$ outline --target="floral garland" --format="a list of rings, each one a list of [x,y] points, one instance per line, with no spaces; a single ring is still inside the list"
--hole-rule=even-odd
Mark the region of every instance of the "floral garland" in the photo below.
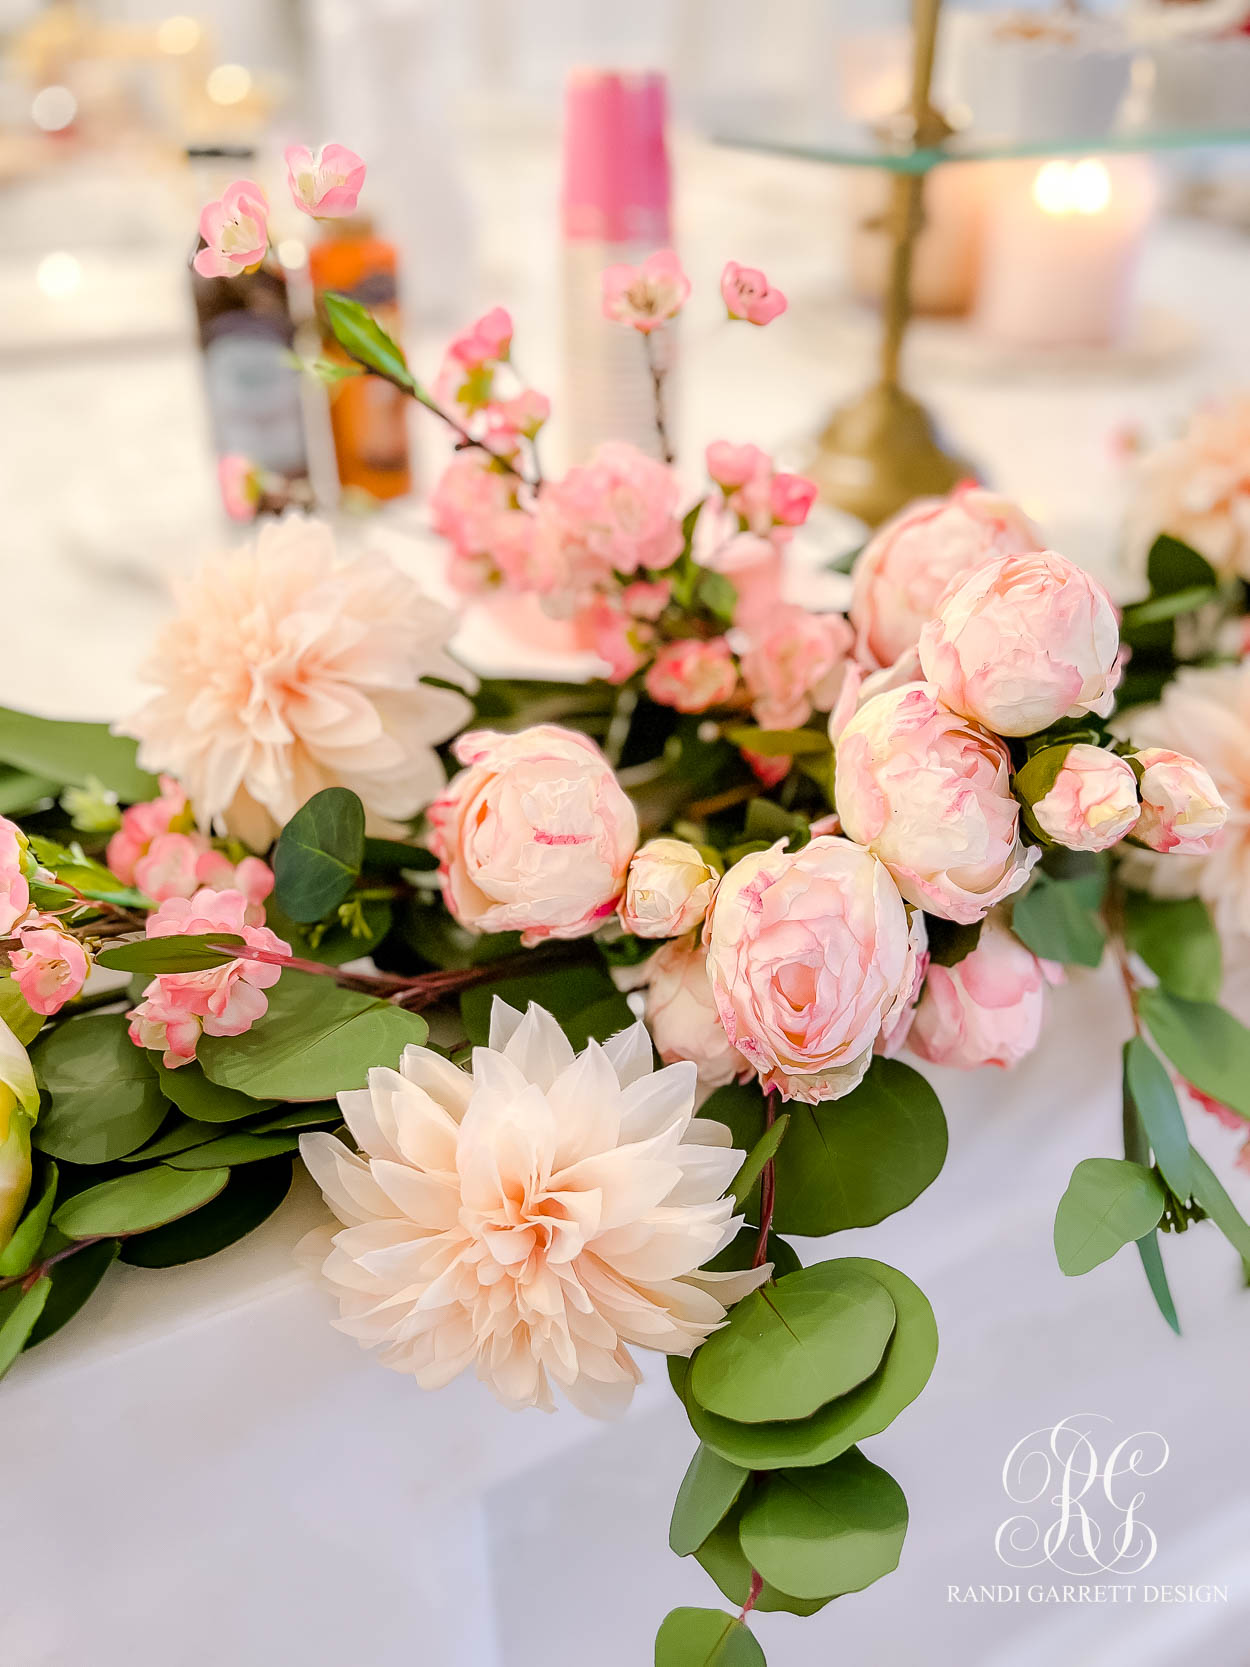
[[[283,1201],[297,1148],[338,1221],[303,1247],[337,1300],[340,1328],[429,1389],[471,1367],[508,1405],[619,1413],[640,1379],[636,1349],[661,1351],[699,1443],[672,1513],[672,1549],[696,1557],[735,1609],[677,1609],[660,1626],[656,1664],[763,1661],[747,1623],[753,1609],[809,1614],[895,1568],[908,1523],[901,1487],[859,1451],[923,1390],[938,1350],[931,1307],[905,1273],[861,1256],[802,1264],[784,1234],[821,1238],[906,1208],[940,1173],[948,1134],[933,1088],[898,1055],[967,1068],[1013,1065],[1039,1042],[1046,984],[1113,953],[1127,989],[1123,1156],[1085,1159],[1056,1208],[1055,1249],[1063,1273],[1079,1275],[1134,1242],[1160,1310],[1179,1330],[1157,1237],[1207,1218],[1248,1258],[1250,1231],[1186,1136],[1178,1090],[1241,1122],[1250,1116],[1250,1032],[1219,1004],[1220,947],[1211,915],[1245,930],[1247,666],[1219,656],[1245,611],[1247,473],[1181,468],[1196,548],[1150,528],[1146,597],[1119,615],[1102,586],[1051,550],[1017,507],[974,485],[912,506],[875,534],[855,561],[849,616],[812,614],[781,599],[783,559],[815,491],[752,445],[710,445],[707,492],[685,511],[664,425],[664,365],[652,342],[691,294],[668,251],[604,275],[605,315],[637,333],[655,375],[658,460],[620,443],[548,482],[537,457],[548,401],[509,378],[512,321],[498,308],[454,341],[431,393],[363,307],[327,296],[326,321],[361,373],[385,377],[442,418],[458,442],[432,503],[461,590],[533,597],[598,649],[610,676],[585,685],[476,681],[446,651],[454,620],[381,556],[341,554],[324,524],[291,515],[191,579],[145,668],[154,695],[120,730],[1,712],[0,834],[0,1372],[79,1311],[116,1259],[157,1268],[208,1255],[244,1236]],[[202,216],[201,272],[233,275],[269,258],[265,193],[240,181]],[[289,151],[294,200],[314,216],[351,213],[365,173],[357,156]],[[720,285],[729,318],[765,326],[786,308],[763,274],[729,264]],[[1172,743],[1209,743],[1210,772]]]

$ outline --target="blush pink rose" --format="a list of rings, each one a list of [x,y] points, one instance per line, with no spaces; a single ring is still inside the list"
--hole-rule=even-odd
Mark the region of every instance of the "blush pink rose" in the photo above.
[[[663,944],[646,963],[649,976],[646,987],[644,1017],[657,1051],[665,1065],[688,1059],[695,1064],[700,1087],[709,1091],[751,1073],[751,1067],[730,1041],[719,1017],[708,972],[706,952],[692,934]]]
[[[164,1065],[174,1069],[194,1059],[200,1036],[233,1036],[243,1034],[268,1010],[265,990],[278,981],[282,968],[278,963],[239,958],[198,972],[160,974],[146,986],[141,1002],[130,1013],[129,1035],[139,1047],[162,1050]],[[242,892],[202,890],[190,898],[170,898],[146,919],[147,938],[220,932],[241,936],[248,947],[276,957],[290,957],[290,946],[267,928],[250,925],[247,920],[248,902]]]
[[[1038,1042],[1043,1018],[1045,985],[1055,975],[1017,939],[993,913],[987,919],[974,949],[954,966],[930,965],[907,1042],[908,1050],[931,1063],[967,1069],[990,1065],[1009,1068],[1031,1052]]]
[[[1032,806],[1033,817],[1045,835],[1069,849],[1097,852],[1111,848],[1132,830],[1140,815],[1136,778],[1127,761],[1096,745],[1077,742],[1068,751],[1049,791]]]
[[[1041,852],[1020,841],[1020,808],[1010,790],[1011,760],[1001,740],[943,706],[931,685],[914,683],[870,697],[846,724],[836,743],[835,802],[846,835],[874,852],[886,865],[905,898],[934,915],[967,925],[981,920],[991,906],[1021,888]]]
[[[236,180],[227,187],[221,198],[207,204],[201,212],[199,229],[206,246],[196,254],[193,263],[195,271],[203,277],[234,277],[259,267],[268,250],[268,202],[262,187],[249,180]]]
[[[733,261],[728,261],[723,270],[719,287],[730,319],[746,321],[758,326],[764,326],[786,311],[788,303],[784,293],[770,285],[764,273],[760,270],[742,266]]]
[[[669,566],[681,553],[684,541],[677,511],[681,489],[670,468],[625,442],[609,442],[599,447],[586,465],[572,468],[561,480],[547,485],[539,497],[535,527],[535,560],[549,590],[575,595],[611,583],[614,574],[631,575],[642,569],[660,570]]]
[[[1140,773],[1141,815],[1133,831],[1135,838],[1153,850],[1184,855],[1205,855],[1212,850],[1228,818],[1228,808],[1208,771],[1194,759],[1169,749],[1156,747],[1143,749],[1131,756]]]
[[[834,705],[855,637],[842,614],[812,614],[797,606],[782,605],[756,625],[740,658],[742,675],[752,702],[752,713],[762,729],[788,729],[802,726],[815,710],[828,711]]]
[[[121,828],[109,841],[106,852],[106,862],[111,872],[126,885],[136,885],[136,864],[145,855],[156,838],[171,831],[187,832],[194,828],[194,819],[186,792],[174,777],[162,774],[159,779],[160,795],[157,799],[132,805],[121,812]]]
[[[91,966],[91,957],[78,939],[65,932],[53,917],[32,914],[20,927],[17,933],[21,948],[10,953],[14,981],[32,1011],[47,1016],[53,1015],[82,990]]]
[[[863,1079],[879,1036],[891,1030],[913,994],[917,957],[923,950],[923,921],[919,913],[912,919],[888,871],[870,852],[846,839],[821,836],[796,853],[786,853],[783,842],[739,860],[722,879],[706,927],[707,962],[716,1007],[730,1042],[742,1053],[765,1087],[810,1104],[845,1095]]]
[[[995,557],[950,584],[938,602],[935,616],[923,626],[918,645],[922,670],[947,706],[1000,735],[1023,736],[1042,730],[1066,715],[1110,715],[1119,674],[1119,635],[1116,611],[1104,586],[1060,555],[1046,551]]]
[[[608,267],[602,275],[602,308],[604,316],[610,320],[647,334],[664,324],[681,310],[690,293],[691,285],[674,250],[664,250],[651,255],[640,265],[618,264]]]
[[[708,640],[686,639],[669,643],[661,648],[645,674],[646,692],[658,703],[688,714],[699,713],[732,700],[738,684],[737,667],[728,643],[721,637]]]
[[[358,155],[346,147],[331,142],[315,152],[304,146],[289,146],[283,152],[292,199],[296,207],[310,216],[323,219],[346,217],[356,213],[359,194],[366,176],[366,165]]]
[[[644,844],[630,861],[624,893],[618,911],[624,931],[643,938],[675,938],[692,930],[702,922],[715,892],[718,876],[696,847],[686,841],[670,837],[659,837]]]
[[[520,931],[527,946],[552,938],[574,938],[590,934],[615,911],[638,840],[637,813],[598,747],[584,735],[553,725],[540,725],[512,735],[479,730],[460,735],[452,750],[463,767],[429,808],[430,845],[439,861],[444,900],[455,920],[473,932]]]
[[[18,826],[7,818],[0,816],[0,934],[7,935],[27,912],[30,900],[26,838]]]
[[[1041,550],[1043,542],[1035,527],[1013,502],[973,484],[964,484],[945,497],[920,498],[879,528],[865,546],[854,565],[849,616],[856,631],[858,656],[867,666],[888,666],[916,643],[948,583],[993,556]]]

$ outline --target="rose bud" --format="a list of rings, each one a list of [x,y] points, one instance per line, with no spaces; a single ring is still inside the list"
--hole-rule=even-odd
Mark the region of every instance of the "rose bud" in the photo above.
[[[1132,830],[1140,815],[1136,778],[1128,762],[1098,745],[1078,743],[1070,746],[1048,791],[1031,806],[1032,815],[1042,833],[1055,842],[1073,850],[1097,852],[1115,845]]]
[[[982,919],[990,907],[1021,887],[1041,851],[1021,844],[1019,806],[1010,790],[1010,759],[1003,742],[941,705],[931,684],[911,683],[870,697],[844,726],[836,745],[835,802],[846,835],[873,851],[885,863],[905,898],[931,913],[965,925]]]
[[[649,841],[632,857],[627,874],[625,892],[618,910],[624,930],[642,938],[675,938],[693,929],[704,919],[719,878],[694,845],[680,839],[663,837]]]
[[[921,669],[946,705],[999,735],[1020,736],[1036,733],[1066,715],[1110,714],[1119,673],[1119,634],[1115,609],[1104,587],[1062,556],[1046,551],[993,558],[949,585],[919,637]]]
[[[1228,808],[1208,771],[1194,759],[1167,748],[1141,749],[1130,758],[1140,771],[1141,815],[1133,831],[1135,838],[1155,851],[1191,855],[1208,854],[1227,819]]]
[[[716,1009],[706,963],[706,951],[691,936],[663,944],[646,963],[649,974],[646,991],[645,1019],[657,1051],[665,1065],[688,1059],[696,1065],[699,1084],[705,1089],[714,1089],[750,1072],[750,1066],[730,1041]]]
[[[1036,1046],[1042,1025],[1045,984],[1055,975],[1010,932],[994,913],[986,921],[975,948],[953,966],[930,965],[907,1041],[907,1049],[926,1061],[966,1069],[987,1065],[1012,1066]]]

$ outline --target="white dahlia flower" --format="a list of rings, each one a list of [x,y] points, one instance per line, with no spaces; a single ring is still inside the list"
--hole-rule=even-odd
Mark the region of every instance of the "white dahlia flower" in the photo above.
[[[444,651],[455,620],[385,556],[370,552],[349,558],[338,555],[331,529],[322,521],[292,514],[265,527],[253,541],[212,560],[176,590],[178,613],[162,630],[142,672],[158,691],[122,728],[140,741],[139,758],[145,768],[174,774],[187,790],[198,820],[262,850],[303,803],[321,788],[339,784],[357,792],[376,831],[412,817],[437,795],[446,777],[433,747],[463,727],[472,710],[462,695],[421,681],[430,676],[464,684],[468,675]]]
[[[496,998],[488,1048],[475,1048],[470,1072],[425,1048],[408,1047],[398,1070],[374,1069],[367,1089],[339,1095],[359,1156],[327,1132],[302,1136],[300,1153],[343,1228],[309,1236],[304,1249],[326,1254],[320,1269],[339,1300],[341,1329],[426,1388],[442,1387],[469,1365],[508,1406],[553,1409],[553,1384],[584,1412],[606,1417],[624,1410],[641,1376],[630,1345],[687,1357],[724,1320],[727,1306],[765,1280],[768,1268],[736,1273],[699,1272],[742,1225],[725,1190],[743,1159],[724,1126],[693,1116],[697,1071],[689,1062],[654,1070],[651,1040],[641,1023],[577,1055],[551,1014],[532,1004],[524,1017]]]

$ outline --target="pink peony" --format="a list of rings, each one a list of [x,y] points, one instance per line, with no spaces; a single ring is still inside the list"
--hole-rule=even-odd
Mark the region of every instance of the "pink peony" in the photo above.
[[[919,654],[923,671],[946,705],[999,735],[1022,736],[1040,731],[1064,716],[1093,712],[1105,717],[1111,712],[1119,673],[1119,635],[1115,609],[1104,587],[1062,556],[1046,551],[992,558],[949,585],[919,637]]]
[[[201,213],[199,229],[206,246],[195,255],[194,270],[204,277],[234,277],[259,267],[268,250],[268,202],[262,187],[248,180],[238,180],[228,186],[221,198],[206,205]]]
[[[452,916],[474,932],[521,931],[528,946],[549,938],[575,938],[591,933],[614,912],[639,835],[635,810],[598,747],[583,735],[552,725],[541,725],[510,735],[478,730],[460,735],[452,749],[464,767],[429,808],[430,846],[439,860],[444,899]]]
[[[483,315],[450,343],[447,355],[465,369],[473,370],[508,358],[513,335],[513,320],[505,308],[497,306]],[[528,400],[544,398],[527,390]]]
[[[538,502],[535,531],[535,562],[545,588],[562,595],[576,595],[610,583],[614,575],[667,568],[680,554],[684,543],[678,511],[680,487],[671,469],[624,442],[610,442],[599,447],[588,464],[574,468],[543,490]]]
[[[781,605],[755,626],[739,660],[757,723],[765,729],[788,729],[802,726],[815,710],[827,711],[834,705],[853,642],[853,632],[841,614],[815,615],[797,606]]]
[[[1020,809],[1010,790],[1010,758],[1003,742],[943,706],[931,685],[912,683],[867,699],[842,730],[836,745],[835,802],[846,835],[874,852],[885,863],[904,897],[931,913],[967,925],[983,918],[990,906],[1020,889],[1041,853],[1038,847],[1025,848],[1020,839]]]
[[[918,499],[879,528],[861,551],[853,571],[853,589],[849,615],[857,634],[857,653],[866,666],[888,666],[918,642],[922,627],[932,616],[947,584],[992,556],[1041,550],[1041,538],[1032,524],[1012,502],[969,482],[946,496]]]
[[[159,780],[160,795],[157,799],[128,806],[121,814],[121,829],[110,838],[106,852],[106,862],[111,872],[126,885],[136,885],[136,865],[159,835],[175,830],[183,833],[194,827],[194,818],[184,789],[172,776],[162,775]]]
[[[1140,815],[1136,779],[1127,761],[1096,745],[1078,743],[1069,749],[1049,791],[1031,807],[1033,816],[1045,835],[1071,850],[1102,851],[1118,843],[1132,830]]]
[[[785,311],[789,302],[782,292],[770,286],[764,273],[760,270],[741,266],[732,260],[724,266],[720,282],[721,293],[730,319],[746,321],[758,326],[766,325]]]
[[[891,1031],[913,994],[917,956],[923,951],[923,916],[912,918],[886,868],[869,852],[845,839],[818,836],[797,853],[786,853],[783,842],[739,860],[721,880],[705,932],[714,1001],[729,1039],[758,1073],[765,1088],[811,1104],[847,1094],[865,1075],[878,1037]]]
[[[283,153],[293,202],[298,209],[315,218],[341,218],[355,214],[359,195],[365,181],[366,165],[358,155],[342,145],[328,144],[314,152],[303,146],[289,146]]]
[[[1133,836],[1152,850],[1185,856],[1209,854],[1228,818],[1228,808],[1208,771],[1191,757],[1165,748],[1149,747],[1131,756],[1140,771],[1141,814]]]
[[[1017,1063],[1037,1045],[1041,1029],[1048,970],[992,913],[986,920],[975,948],[954,966],[930,965],[906,1046],[919,1057],[935,1064],[971,1069],[987,1064],[1006,1068]]]
[[[45,1016],[53,1015],[82,990],[91,966],[91,959],[81,942],[65,931],[53,917],[33,914],[22,924],[17,933],[22,948],[10,953],[14,981],[32,1011]]]
[[[731,1043],[718,1013],[708,972],[706,950],[690,935],[665,943],[648,959],[644,1017],[657,1051],[665,1065],[685,1060],[695,1064],[700,1088],[709,1091],[751,1073],[751,1065]]]
[[[256,960],[236,959],[203,971],[157,975],[145,988],[142,1001],[131,1011],[129,1033],[136,1046],[162,1050],[164,1065],[175,1069],[194,1058],[200,1035],[233,1036],[245,1033],[267,1010],[266,990],[279,980],[282,966]],[[147,938],[210,933],[216,931],[241,936],[249,947],[275,955],[290,956],[290,946],[266,928],[247,924],[248,902],[242,892],[201,890],[191,898],[170,898],[147,918]]]
[[[602,275],[603,315],[610,320],[647,334],[665,323],[680,311],[690,293],[691,286],[674,251],[666,250],[651,255],[640,265],[619,264],[608,267]]]
[[[738,685],[738,671],[731,651],[724,637],[707,640],[689,638],[669,643],[661,648],[647,671],[645,681],[647,692],[655,702],[688,714],[702,712],[731,700]]]
[[[674,938],[691,931],[701,923],[713,898],[718,876],[695,846],[685,841],[667,836],[649,840],[631,859],[618,914],[625,931],[642,938]]]
[[[7,818],[0,816],[0,934],[8,935],[27,911],[30,899],[29,884],[25,870],[27,846],[26,838],[18,826]]]

